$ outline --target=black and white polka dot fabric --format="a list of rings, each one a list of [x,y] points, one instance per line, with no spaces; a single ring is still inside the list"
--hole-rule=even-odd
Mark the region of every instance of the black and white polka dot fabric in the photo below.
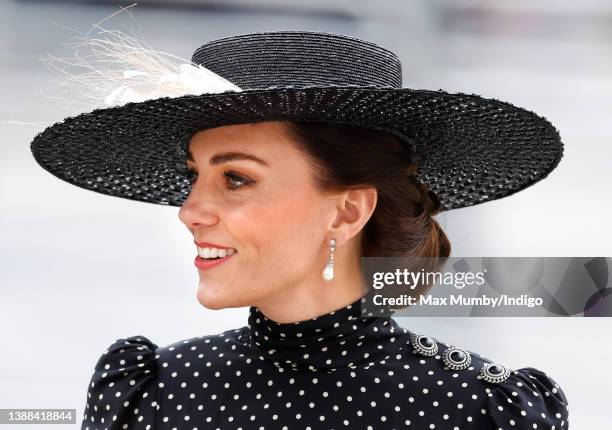
[[[511,370],[480,355],[404,329],[391,317],[361,317],[360,299],[343,308],[309,320],[280,324],[268,319],[255,307],[251,307],[247,326],[213,335],[197,337],[160,347],[142,335],[116,340],[97,362],[88,390],[82,429],[182,429],[243,429],[397,429],[479,430],[520,429],[568,429],[568,405],[563,391],[551,377],[532,367]]]

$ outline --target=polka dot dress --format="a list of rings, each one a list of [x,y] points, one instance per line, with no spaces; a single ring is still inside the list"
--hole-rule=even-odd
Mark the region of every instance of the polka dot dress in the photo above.
[[[107,429],[243,429],[397,429],[479,430],[520,429],[569,429],[567,398],[557,383],[543,372],[532,367],[514,370],[474,353],[404,329],[391,317],[362,317],[359,299],[345,307],[309,320],[280,324],[265,317],[258,308],[251,306],[247,326],[213,335],[197,337],[160,347],[142,335],[116,340],[100,357],[88,388],[82,430]]]

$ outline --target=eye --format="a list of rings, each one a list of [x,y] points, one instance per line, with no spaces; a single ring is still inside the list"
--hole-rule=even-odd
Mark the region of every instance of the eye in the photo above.
[[[228,186],[228,189],[232,191],[247,185],[254,182],[236,174],[228,171],[227,170],[224,174],[226,178],[230,179],[231,180],[227,182],[234,184]],[[237,184],[239,185],[234,185]]]
[[[225,171],[224,175],[228,180],[228,186],[227,188],[231,191],[233,191],[254,182],[254,181],[244,178],[241,176],[229,171]],[[198,177],[198,173],[192,169],[188,169],[188,176],[191,186],[195,183]]]

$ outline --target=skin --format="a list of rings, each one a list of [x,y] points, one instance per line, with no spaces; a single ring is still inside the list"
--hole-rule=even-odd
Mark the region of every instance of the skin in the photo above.
[[[208,270],[199,270],[198,302],[210,309],[256,306],[269,318],[280,323],[303,321],[345,306],[361,297],[366,291],[361,275],[359,243],[363,228],[376,207],[377,193],[375,187],[330,194],[323,193],[314,186],[313,173],[304,154],[300,152],[282,122],[271,121],[225,126],[200,131],[192,137],[189,148],[195,161],[186,163],[198,175],[190,194],[179,211],[179,217],[197,242],[209,242],[236,249],[238,253],[224,263]],[[267,162],[267,167],[251,160],[235,160],[212,166],[209,160],[216,154],[227,151],[249,153]],[[320,277],[329,256],[328,241],[333,238],[337,241],[334,256],[334,279],[329,283]]]

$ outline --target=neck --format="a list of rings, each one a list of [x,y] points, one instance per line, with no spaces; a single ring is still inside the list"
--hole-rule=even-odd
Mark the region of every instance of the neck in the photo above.
[[[257,307],[259,311],[269,319],[279,323],[290,323],[309,319],[343,307],[364,296],[368,290],[362,276],[360,266],[349,267],[345,264],[339,264],[333,280],[329,282],[322,280],[320,274],[316,274],[315,279],[308,279],[300,285],[292,285],[285,289],[278,291],[256,303],[252,303],[252,307]]]

